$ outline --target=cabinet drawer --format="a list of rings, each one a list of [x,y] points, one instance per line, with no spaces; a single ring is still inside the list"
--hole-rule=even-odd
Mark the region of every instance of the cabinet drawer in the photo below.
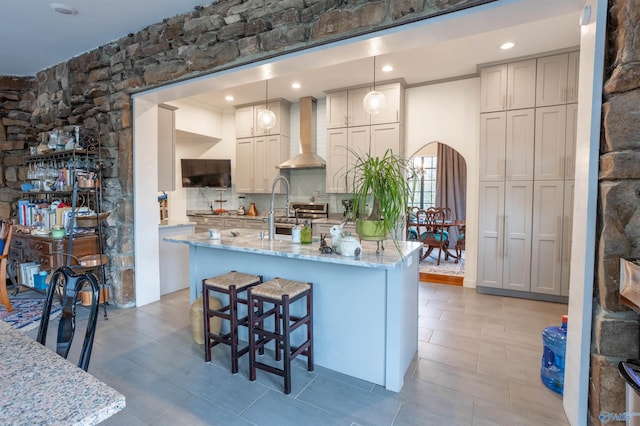
[[[14,246],[13,241],[9,250],[9,259],[15,260],[19,262],[20,261],[22,260],[23,256],[23,248],[19,246]]]
[[[29,240],[27,246],[29,251],[41,254],[48,254],[52,253],[52,245],[50,242],[39,240]]]

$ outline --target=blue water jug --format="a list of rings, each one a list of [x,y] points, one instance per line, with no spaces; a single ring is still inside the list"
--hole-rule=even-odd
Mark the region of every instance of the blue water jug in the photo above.
[[[562,326],[551,326],[544,329],[542,333],[543,347],[542,363],[540,372],[542,382],[550,389],[562,395],[563,391],[565,361],[566,339],[568,315],[562,315]]]

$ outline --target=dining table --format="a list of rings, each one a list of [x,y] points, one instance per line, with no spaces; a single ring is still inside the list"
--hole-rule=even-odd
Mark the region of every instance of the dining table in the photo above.
[[[81,369],[30,337],[13,328],[5,322],[0,321],[0,425],[93,425],[99,423],[117,413],[125,407],[125,396],[90,374]]]

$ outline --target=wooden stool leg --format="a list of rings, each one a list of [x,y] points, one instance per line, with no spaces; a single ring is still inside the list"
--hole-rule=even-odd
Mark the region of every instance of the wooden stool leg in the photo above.
[[[229,294],[230,304],[229,308],[230,314],[230,327],[231,355],[232,373],[235,374],[237,373],[239,368],[238,365],[238,316],[237,295],[235,286],[229,286]]]
[[[313,292],[312,287],[311,287],[306,297],[308,321],[306,325],[307,327],[307,337],[309,344],[307,351],[307,357],[308,371],[314,371],[313,350]]]
[[[254,321],[255,316],[254,309],[254,301],[251,294],[251,288],[248,291],[248,304],[249,308],[248,317],[249,325],[248,323],[249,330],[248,334],[249,344],[249,377],[250,381],[256,381],[256,354],[255,356],[256,348],[256,338],[254,334]]]
[[[275,311],[274,317],[274,321],[275,325],[274,329],[274,333],[279,336],[282,335],[284,327],[281,327],[281,321],[283,321],[283,317],[280,312],[284,305],[284,301],[273,304]],[[275,360],[280,362],[281,358],[282,344],[280,339],[275,339],[274,344],[275,342]]]
[[[204,338],[205,362],[211,362],[211,345],[209,333],[210,333],[209,308],[209,295],[208,288],[203,280],[202,290],[203,310],[203,314],[204,328],[203,326],[204,334]]]
[[[282,320],[283,324],[282,331],[282,349],[284,353],[283,367],[284,371],[284,394],[290,394],[291,390],[291,356],[290,333],[290,314],[289,295],[284,295],[282,301]],[[276,348],[278,345],[278,339],[276,339]]]

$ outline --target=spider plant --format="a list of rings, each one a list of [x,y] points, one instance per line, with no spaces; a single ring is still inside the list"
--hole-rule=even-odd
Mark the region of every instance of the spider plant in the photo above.
[[[359,236],[363,239],[381,240],[385,239],[387,235],[391,236],[397,248],[398,225],[404,223],[409,201],[413,194],[413,189],[410,178],[413,174],[413,167],[411,162],[393,154],[392,150],[387,150],[382,157],[374,157],[367,153],[362,155],[349,148],[352,162],[346,173],[347,190],[354,195],[353,209],[360,217],[355,221]],[[367,225],[366,221],[375,222]],[[365,209],[369,205],[371,209]]]

